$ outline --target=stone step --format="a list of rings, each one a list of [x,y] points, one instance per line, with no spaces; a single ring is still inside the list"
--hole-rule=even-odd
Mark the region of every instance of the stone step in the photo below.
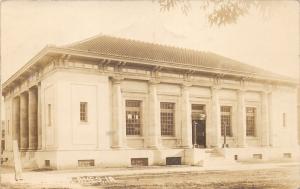
[[[236,162],[232,160],[226,159],[222,157],[218,157],[220,158],[215,158],[205,159],[203,162],[203,166],[222,166],[227,165],[236,164]]]

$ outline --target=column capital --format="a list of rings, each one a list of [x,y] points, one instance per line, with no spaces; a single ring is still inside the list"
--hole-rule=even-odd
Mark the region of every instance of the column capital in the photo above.
[[[237,90],[239,94],[243,94],[246,93],[247,90],[244,88],[240,88]]]
[[[213,85],[209,87],[211,88],[209,89],[214,90],[220,90],[222,87],[219,85]]]
[[[113,84],[120,84],[124,79],[124,77],[120,76],[113,76],[115,77],[111,77]]]
[[[262,89],[261,94],[266,95],[270,94],[271,92],[272,94],[272,89],[264,89],[266,90],[263,90]]]
[[[155,85],[160,83],[160,81],[155,79],[152,79],[148,80],[148,83],[151,85]]]
[[[181,86],[182,88],[189,87],[193,86],[192,85],[192,83],[187,81],[183,82],[182,81]]]

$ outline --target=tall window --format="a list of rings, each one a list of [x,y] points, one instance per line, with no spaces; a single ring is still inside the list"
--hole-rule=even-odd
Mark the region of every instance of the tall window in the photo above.
[[[282,121],[283,127],[286,127],[286,113],[282,113]]]
[[[161,102],[160,104],[161,114],[160,112],[161,126],[161,135],[166,136],[174,136],[175,130],[175,103]]]
[[[7,124],[7,134],[11,133],[10,132],[10,121],[8,119]]]
[[[226,136],[232,136],[232,107],[230,106],[221,106],[221,135],[224,136],[225,130],[225,126],[226,128]]]
[[[126,135],[141,135],[141,101],[137,100],[126,100]]]
[[[256,108],[254,107],[246,107],[246,136],[255,136],[256,134]]]
[[[48,113],[48,126],[50,127],[52,124],[52,109],[51,104],[48,104],[48,111],[47,109]]]
[[[87,122],[88,120],[87,113],[87,109],[88,103],[86,102],[80,102],[80,121],[83,122]]]

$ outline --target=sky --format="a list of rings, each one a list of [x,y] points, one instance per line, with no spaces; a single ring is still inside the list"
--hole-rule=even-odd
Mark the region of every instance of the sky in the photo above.
[[[200,7],[200,1],[191,1],[191,9],[186,16],[177,8],[173,9],[168,12],[161,12],[159,4],[155,1],[67,1],[8,1],[2,2],[1,13],[1,59],[2,83],[6,80],[48,44],[59,46],[82,40],[101,33],[108,35],[133,39],[192,49],[212,52],[283,75],[298,78],[299,72],[299,4],[295,1],[290,0],[273,4],[269,12],[263,14],[253,8],[247,15],[239,19],[237,23],[220,27],[210,26],[203,11]]]

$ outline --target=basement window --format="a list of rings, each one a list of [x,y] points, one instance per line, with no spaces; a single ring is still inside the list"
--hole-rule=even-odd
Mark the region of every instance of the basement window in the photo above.
[[[166,157],[166,165],[181,165],[181,157]]]
[[[262,157],[262,154],[253,154],[253,158],[256,159],[262,159],[263,155]]]
[[[131,165],[134,166],[148,166],[148,158],[131,158]]]
[[[95,166],[95,161],[92,159],[88,160],[78,160],[78,167],[91,167]]]
[[[290,153],[283,153],[283,157],[286,158],[291,158],[292,156],[292,154]]]
[[[50,167],[50,160],[45,160],[45,167]]]

